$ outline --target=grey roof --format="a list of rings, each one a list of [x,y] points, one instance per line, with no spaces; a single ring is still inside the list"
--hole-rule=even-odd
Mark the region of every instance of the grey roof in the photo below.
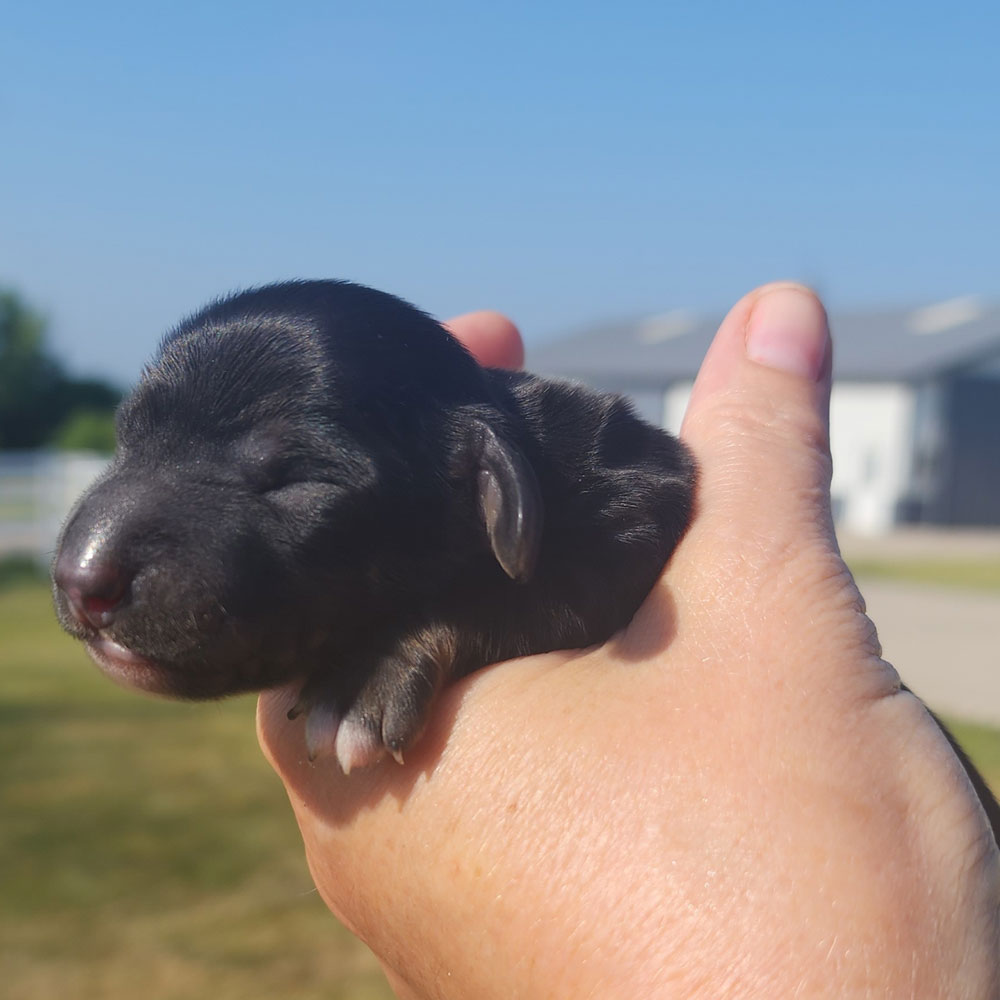
[[[834,374],[837,379],[864,380],[918,381],[949,372],[967,370],[1000,358],[1000,306],[969,297],[918,308],[830,314],[834,343]],[[721,318],[703,318],[682,309],[656,316],[603,325],[528,350],[527,367],[532,372],[578,378],[596,385],[660,386],[676,380],[688,380],[695,376]]]

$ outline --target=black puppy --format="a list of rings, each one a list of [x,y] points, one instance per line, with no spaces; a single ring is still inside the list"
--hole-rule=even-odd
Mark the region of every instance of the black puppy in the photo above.
[[[303,678],[302,696],[292,714],[306,711],[308,754],[335,753],[345,772],[390,752],[398,759],[420,733],[435,694],[446,680],[510,657],[601,642],[629,622],[684,532],[691,514],[696,467],[676,439],[638,419],[622,398],[535,376],[481,368],[439,324],[398,298],[339,281],[271,285],[214,303],[172,331],[118,413],[118,452],[109,470],[81,499],[65,525],[54,570],[58,618],[110,675],[140,688],[185,698],[209,698]]]

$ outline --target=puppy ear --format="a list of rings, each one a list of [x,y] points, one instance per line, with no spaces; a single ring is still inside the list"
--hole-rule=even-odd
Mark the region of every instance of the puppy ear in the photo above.
[[[478,491],[480,510],[494,555],[505,573],[516,582],[526,582],[532,575],[537,559],[541,538],[543,503],[534,470],[517,448],[497,435],[486,423],[477,420],[479,435],[477,459],[478,469]]]

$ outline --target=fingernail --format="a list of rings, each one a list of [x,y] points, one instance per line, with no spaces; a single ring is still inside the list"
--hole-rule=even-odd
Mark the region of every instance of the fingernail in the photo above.
[[[829,336],[826,314],[816,297],[804,288],[785,286],[764,293],[754,306],[747,326],[746,341],[747,356],[750,360],[774,369],[814,380],[818,379],[823,368]]]

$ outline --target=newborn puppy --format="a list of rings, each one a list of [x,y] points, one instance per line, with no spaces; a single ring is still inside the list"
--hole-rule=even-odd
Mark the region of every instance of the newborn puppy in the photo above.
[[[280,283],[223,299],[181,323],[167,338],[117,415],[118,450],[111,467],[79,501],[64,527],[54,568],[56,609],[62,624],[112,677],[143,689],[184,698],[210,698],[302,679],[301,697],[290,715],[306,712],[308,755],[335,754],[345,773],[390,753],[398,760],[420,734],[435,696],[446,681],[508,657],[600,643],[629,622],[688,525],[695,479],[694,461],[678,440],[638,419],[622,398],[526,374],[481,368],[437,322],[392,296],[346,282]]]

